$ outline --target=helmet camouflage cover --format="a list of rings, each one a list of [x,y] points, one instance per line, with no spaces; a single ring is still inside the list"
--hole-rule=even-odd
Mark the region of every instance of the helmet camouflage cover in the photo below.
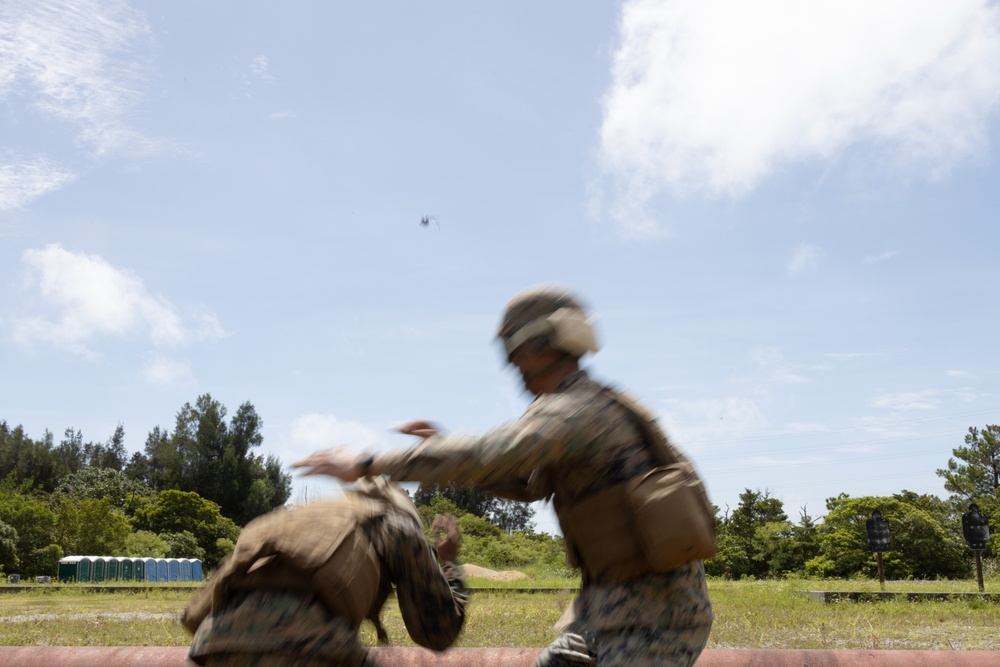
[[[594,332],[592,322],[587,316],[585,308],[573,294],[564,289],[551,286],[540,286],[527,289],[514,296],[506,306],[497,335],[504,345],[508,358],[522,345],[529,340],[547,337],[551,347],[578,358],[589,352],[595,352],[599,349]]]

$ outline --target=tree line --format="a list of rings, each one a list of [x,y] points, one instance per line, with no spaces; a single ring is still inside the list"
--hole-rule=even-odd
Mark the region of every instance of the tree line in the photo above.
[[[962,446],[954,448],[945,468],[936,470],[950,495],[946,498],[904,490],[890,496],[868,496],[852,498],[845,494],[826,500],[826,514],[819,524],[802,507],[796,524],[790,521],[780,500],[766,490],[748,488],[740,495],[737,507],[716,513],[716,527],[719,550],[716,558],[706,564],[709,574],[735,577],[780,577],[794,575],[824,577],[876,576],[877,557],[867,544],[866,523],[876,509],[888,520],[891,536],[890,549],[882,554],[887,578],[964,578],[972,575],[973,555],[963,538],[962,517],[974,502],[989,521],[992,535],[1000,504],[1000,426],[990,424],[984,428],[969,427]],[[985,557],[993,557],[995,549],[987,543]]]
[[[0,420],[0,573],[51,574],[63,554],[200,557],[210,569],[233,548],[241,526],[256,516],[288,502],[292,481],[277,458],[253,453],[262,443],[261,420],[251,403],[244,403],[227,423],[225,407],[206,394],[178,410],[173,432],[156,427],[147,436],[143,451],[127,456],[121,424],[106,443],[84,443],[79,432],[68,428],[58,445],[48,431],[37,441]],[[991,520],[1000,508],[1000,425],[969,429],[963,446],[953,449],[945,467],[937,471],[950,495],[945,499],[904,490],[890,496],[850,497],[843,493],[826,501],[826,514],[818,521],[801,508],[795,523],[789,518],[781,501],[768,490],[746,488],[735,508],[716,508],[717,556],[705,564],[709,575],[742,578],[875,576],[878,563],[866,540],[865,523],[876,509],[888,520],[893,543],[882,555],[887,578],[959,578],[971,576],[972,555],[962,538],[961,518],[972,502]],[[565,571],[561,538],[533,532],[531,507],[457,485],[421,485],[413,497],[428,528],[435,512],[456,513],[464,537],[462,559],[485,567],[546,572]]]
[[[146,437],[144,449],[129,456],[124,444],[125,430],[120,423],[107,442],[84,442],[81,432],[68,427],[58,444],[49,430],[38,441],[29,437],[21,426],[11,428],[6,420],[0,421],[0,572],[34,576],[54,573],[58,560],[66,555],[91,555],[202,558],[210,568],[231,551],[242,525],[255,517],[285,504],[291,493],[291,478],[277,457],[253,452],[263,443],[262,420],[251,403],[244,401],[228,421],[226,407],[206,393],[192,403],[185,403],[177,413],[172,432],[157,426]]]

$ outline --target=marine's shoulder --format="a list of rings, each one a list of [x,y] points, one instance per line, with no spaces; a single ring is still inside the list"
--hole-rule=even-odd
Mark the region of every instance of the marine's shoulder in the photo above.
[[[538,396],[529,408],[527,415],[559,415],[578,412],[582,410],[599,410],[613,402],[605,386],[593,380],[583,371],[579,371],[567,379],[556,391]]]

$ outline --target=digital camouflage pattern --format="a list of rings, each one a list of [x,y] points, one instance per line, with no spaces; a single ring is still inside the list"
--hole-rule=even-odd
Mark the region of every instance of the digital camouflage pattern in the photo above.
[[[333,615],[316,596],[290,591],[254,591],[230,597],[221,609],[214,610],[199,626],[193,638],[189,656],[196,662],[209,667],[255,665],[259,667],[276,667],[280,665],[330,665],[359,666],[364,664],[368,649],[359,642],[356,630],[346,621]],[[426,541],[422,527],[409,516],[391,511],[360,525],[385,570],[384,574],[396,587],[397,598],[408,633],[419,644],[437,650],[448,648],[457,637],[464,623],[466,599],[460,568],[449,562],[439,567],[434,549]]]
[[[396,480],[474,485],[510,499],[529,501],[554,498],[570,504],[654,469],[655,464],[631,415],[581,369],[564,379],[555,392],[539,395],[521,418],[479,436],[431,436],[412,449],[378,456],[378,467]],[[591,664],[595,655],[602,667],[617,665],[691,665],[705,644],[713,618],[702,563],[696,562],[667,573],[649,573],[625,582],[586,576],[575,604],[576,620],[538,661],[545,666]]]

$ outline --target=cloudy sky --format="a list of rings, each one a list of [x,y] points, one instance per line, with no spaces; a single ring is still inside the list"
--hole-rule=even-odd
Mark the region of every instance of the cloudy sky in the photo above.
[[[988,0],[772,2],[646,0],[530,3],[298,3],[94,0],[4,0],[0,12],[0,416],[35,437],[79,428],[85,440],[106,441],[121,422],[129,451],[139,451],[153,426],[171,429],[179,407],[207,392],[230,408],[251,401],[265,422],[263,449],[289,462],[315,449],[341,443],[382,450],[410,444],[388,428],[408,418],[431,418],[456,431],[476,432],[516,416],[528,402],[491,339],[503,303],[518,290],[543,281],[577,288],[598,315],[604,348],[589,364],[595,376],[641,395],[700,468],[716,503],[734,507],[743,488],[769,490],[793,517],[824,514],[824,499],[837,494],[945,493],[937,475],[968,429],[1000,419],[997,212],[1000,208],[1000,4]],[[296,480],[294,500],[335,493],[336,483]],[[551,514],[541,513],[538,528],[554,533]]]

